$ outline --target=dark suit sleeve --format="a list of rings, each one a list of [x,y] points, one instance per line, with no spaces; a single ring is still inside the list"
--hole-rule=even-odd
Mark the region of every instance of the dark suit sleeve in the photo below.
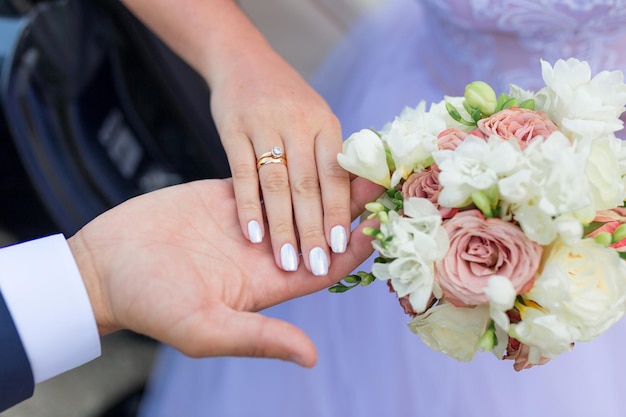
[[[0,412],[32,396],[34,389],[34,381],[31,367],[18,333],[1,293],[0,294]]]

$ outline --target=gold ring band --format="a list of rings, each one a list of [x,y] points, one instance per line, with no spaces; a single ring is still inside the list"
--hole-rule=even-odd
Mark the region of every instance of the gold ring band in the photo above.
[[[270,157],[261,157],[257,162],[257,169],[258,169],[264,165],[278,163],[282,164],[286,166],[287,162],[285,157],[278,158]]]
[[[260,169],[261,166],[269,164],[278,163],[282,164],[286,166],[287,162],[286,156],[283,151],[281,147],[273,147],[270,151],[263,153],[257,160],[257,169]]]

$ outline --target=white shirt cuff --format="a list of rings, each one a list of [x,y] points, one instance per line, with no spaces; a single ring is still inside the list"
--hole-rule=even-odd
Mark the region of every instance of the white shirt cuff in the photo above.
[[[98,357],[100,353],[100,340],[92,308],[80,274],[66,240],[63,235],[59,234],[0,249],[0,289],[13,319],[31,366],[35,383],[39,383],[83,364]]]

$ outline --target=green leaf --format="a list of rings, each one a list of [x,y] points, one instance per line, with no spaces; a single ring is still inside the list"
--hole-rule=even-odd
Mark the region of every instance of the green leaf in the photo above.
[[[347,291],[353,287],[348,287],[340,283],[337,284],[329,288],[328,289],[329,292],[334,293],[343,293]]]
[[[366,286],[372,283],[375,279],[374,275],[372,274],[367,274],[361,281],[360,285],[362,286]]]
[[[505,103],[509,100],[509,96],[507,94],[503,93],[498,97],[496,105],[496,111],[501,111]]]
[[[506,109],[511,107],[518,106],[518,100],[515,98],[510,98],[503,104],[502,109]]]
[[[350,275],[346,276],[343,280],[344,282],[352,284],[357,283],[361,281],[361,277],[360,276],[355,274],[356,275]]]
[[[446,109],[450,115],[455,121],[460,122],[463,120],[462,117],[458,111],[451,103],[447,102],[444,104],[446,105]]]
[[[464,108],[468,114],[472,114],[473,110],[475,110],[475,108],[472,108],[469,104],[467,100],[464,100],[463,103],[462,102]]]
[[[620,258],[626,260],[626,252],[618,251],[617,252]]]
[[[532,110],[536,109],[535,108],[535,103],[534,99],[527,99],[520,103],[519,106],[521,108]]]
[[[471,116],[474,122],[476,123],[484,117],[479,109],[475,109],[471,114]]]

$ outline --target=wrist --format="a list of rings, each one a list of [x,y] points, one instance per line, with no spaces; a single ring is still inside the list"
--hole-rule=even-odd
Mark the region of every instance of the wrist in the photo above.
[[[80,230],[73,236],[67,240],[68,245],[73,256],[83,281],[90,302],[92,307],[100,337],[120,329],[114,325],[112,310],[104,283],[104,277],[99,272],[94,258],[94,254],[85,240]]]

